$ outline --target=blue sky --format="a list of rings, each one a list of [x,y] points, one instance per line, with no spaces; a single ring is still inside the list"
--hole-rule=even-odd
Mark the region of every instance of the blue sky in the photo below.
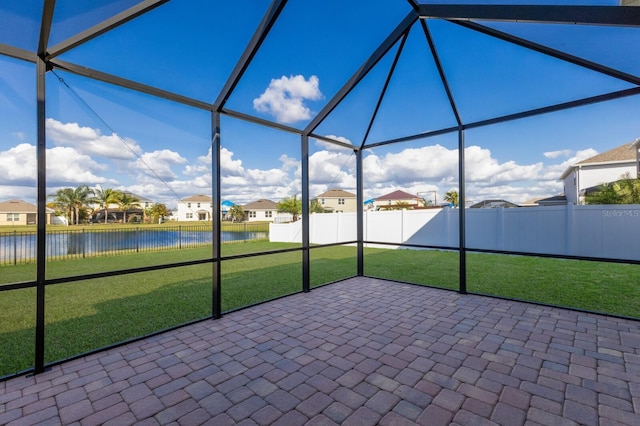
[[[58,70],[47,78],[48,191],[81,184],[119,188],[174,207],[179,198],[211,192],[210,113],[70,74]],[[308,1],[290,0],[225,107],[301,129],[314,117],[411,9],[405,0]],[[214,101],[270,3],[266,0],[213,2],[172,1],[59,57],[64,60],[207,102]],[[639,96],[471,130],[466,133],[468,202],[500,197],[515,202],[563,193],[559,175],[572,163],[640,137]],[[427,21],[464,123],[633,87],[630,84],[499,41],[447,22]],[[300,136],[222,116],[222,196],[240,204],[266,197],[275,201],[300,193]],[[420,26],[412,28],[367,141],[374,142],[452,126],[456,123]],[[0,199],[35,200],[35,69],[31,63],[0,57],[0,168]],[[445,192],[457,188],[457,134],[448,135],[365,150],[365,199],[400,189],[411,192],[437,191],[441,200]],[[640,29],[503,23],[485,24],[633,74],[640,75]],[[317,133],[360,145],[396,51],[397,44],[317,129]],[[355,192],[355,161],[353,151],[313,140],[310,149],[311,196],[335,187]],[[122,0],[95,5],[58,0],[51,39],[52,45],[136,3]],[[0,6],[0,43],[34,51],[37,38],[39,1],[9,1]]]

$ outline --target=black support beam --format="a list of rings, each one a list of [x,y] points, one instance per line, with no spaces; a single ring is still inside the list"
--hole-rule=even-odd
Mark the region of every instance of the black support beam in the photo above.
[[[464,27],[502,40],[561,60],[567,62],[622,80],[635,85],[640,85],[640,77],[635,76],[573,55],[518,37],[474,22],[466,21],[452,21],[452,22]]]
[[[58,69],[85,77],[104,82],[161,98],[207,111],[214,111],[213,105],[191,98],[171,92],[119,77],[93,69],[57,59],[49,62],[53,69]]]
[[[234,68],[214,103],[219,111],[223,108],[231,94],[251,62],[253,58],[266,38],[268,34],[287,2],[286,0],[273,0],[270,6],[244,51],[241,57]]]
[[[50,59],[68,51],[117,27],[169,1],[170,0],[144,0],[134,6],[68,39],[51,47],[48,51],[47,59]]]
[[[559,23],[620,26],[640,26],[640,7],[608,6],[570,6],[548,5],[478,5],[438,4],[423,4],[419,6],[420,18],[436,18],[452,20],[480,20],[549,23]]]
[[[365,62],[354,74],[348,81],[307,126],[303,133],[308,135],[316,129],[316,128],[368,73],[384,56],[392,47],[410,28],[413,24],[418,19],[416,13],[411,11]]]
[[[213,259],[212,284],[212,317],[215,319],[222,317],[222,306],[221,299],[222,295],[221,284],[221,168],[220,151],[221,147],[220,128],[220,114],[214,111],[212,114],[212,143],[211,147],[212,153],[212,218],[213,234],[212,255]]]
[[[301,211],[302,219],[302,288],[304,292],[310,292],[310,212],[309,205],[310,201],[309,188],[309,137],[305,135],[301,135],[301,184],[302,188],[301,201],[302,207]]]

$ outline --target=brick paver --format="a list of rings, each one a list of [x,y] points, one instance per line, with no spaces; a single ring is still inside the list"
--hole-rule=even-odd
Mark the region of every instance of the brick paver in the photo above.
[[[355,278],[229,314],[219,320],[202,322],[54,367],[38,377],[18,377],[0,383],[0,424],[15,425],[48,424],[216,424],[346,425],[545,424],[575,425],[640,424],[640,322],[445,291],[366,278]]]

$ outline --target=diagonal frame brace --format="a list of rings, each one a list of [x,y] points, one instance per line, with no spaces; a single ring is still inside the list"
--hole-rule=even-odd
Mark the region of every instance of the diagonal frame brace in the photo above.
[[[325,106],[307,126],[304,130],[304,134],[308,135],[313,132],[316,128],[369,72],[417,20],[419,16],[412,10],[392,32],[347,82]]]

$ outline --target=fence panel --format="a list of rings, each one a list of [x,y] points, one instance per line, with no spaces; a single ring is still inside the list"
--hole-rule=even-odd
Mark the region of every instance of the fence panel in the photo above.
[[[466,244],[469,249],[494,250],[633,260],[640,260],[640,205],[622,205],[580,206],[557,206],[520,208],[466,209]],[[444,247],[458,247],[459,209],[444,208],[437,210],[423,210],[369,211],[364,213],[364,240],[400,244],[409,244]],[[356,227],[355,213],[315,214],[310,216],[311,244],[325,244],[354,240]],[[271,241],[300,241],[299,224],[280,224],[277,233],[273,233]],[[291,226],[296,227],[297,232],[285,230]]]

